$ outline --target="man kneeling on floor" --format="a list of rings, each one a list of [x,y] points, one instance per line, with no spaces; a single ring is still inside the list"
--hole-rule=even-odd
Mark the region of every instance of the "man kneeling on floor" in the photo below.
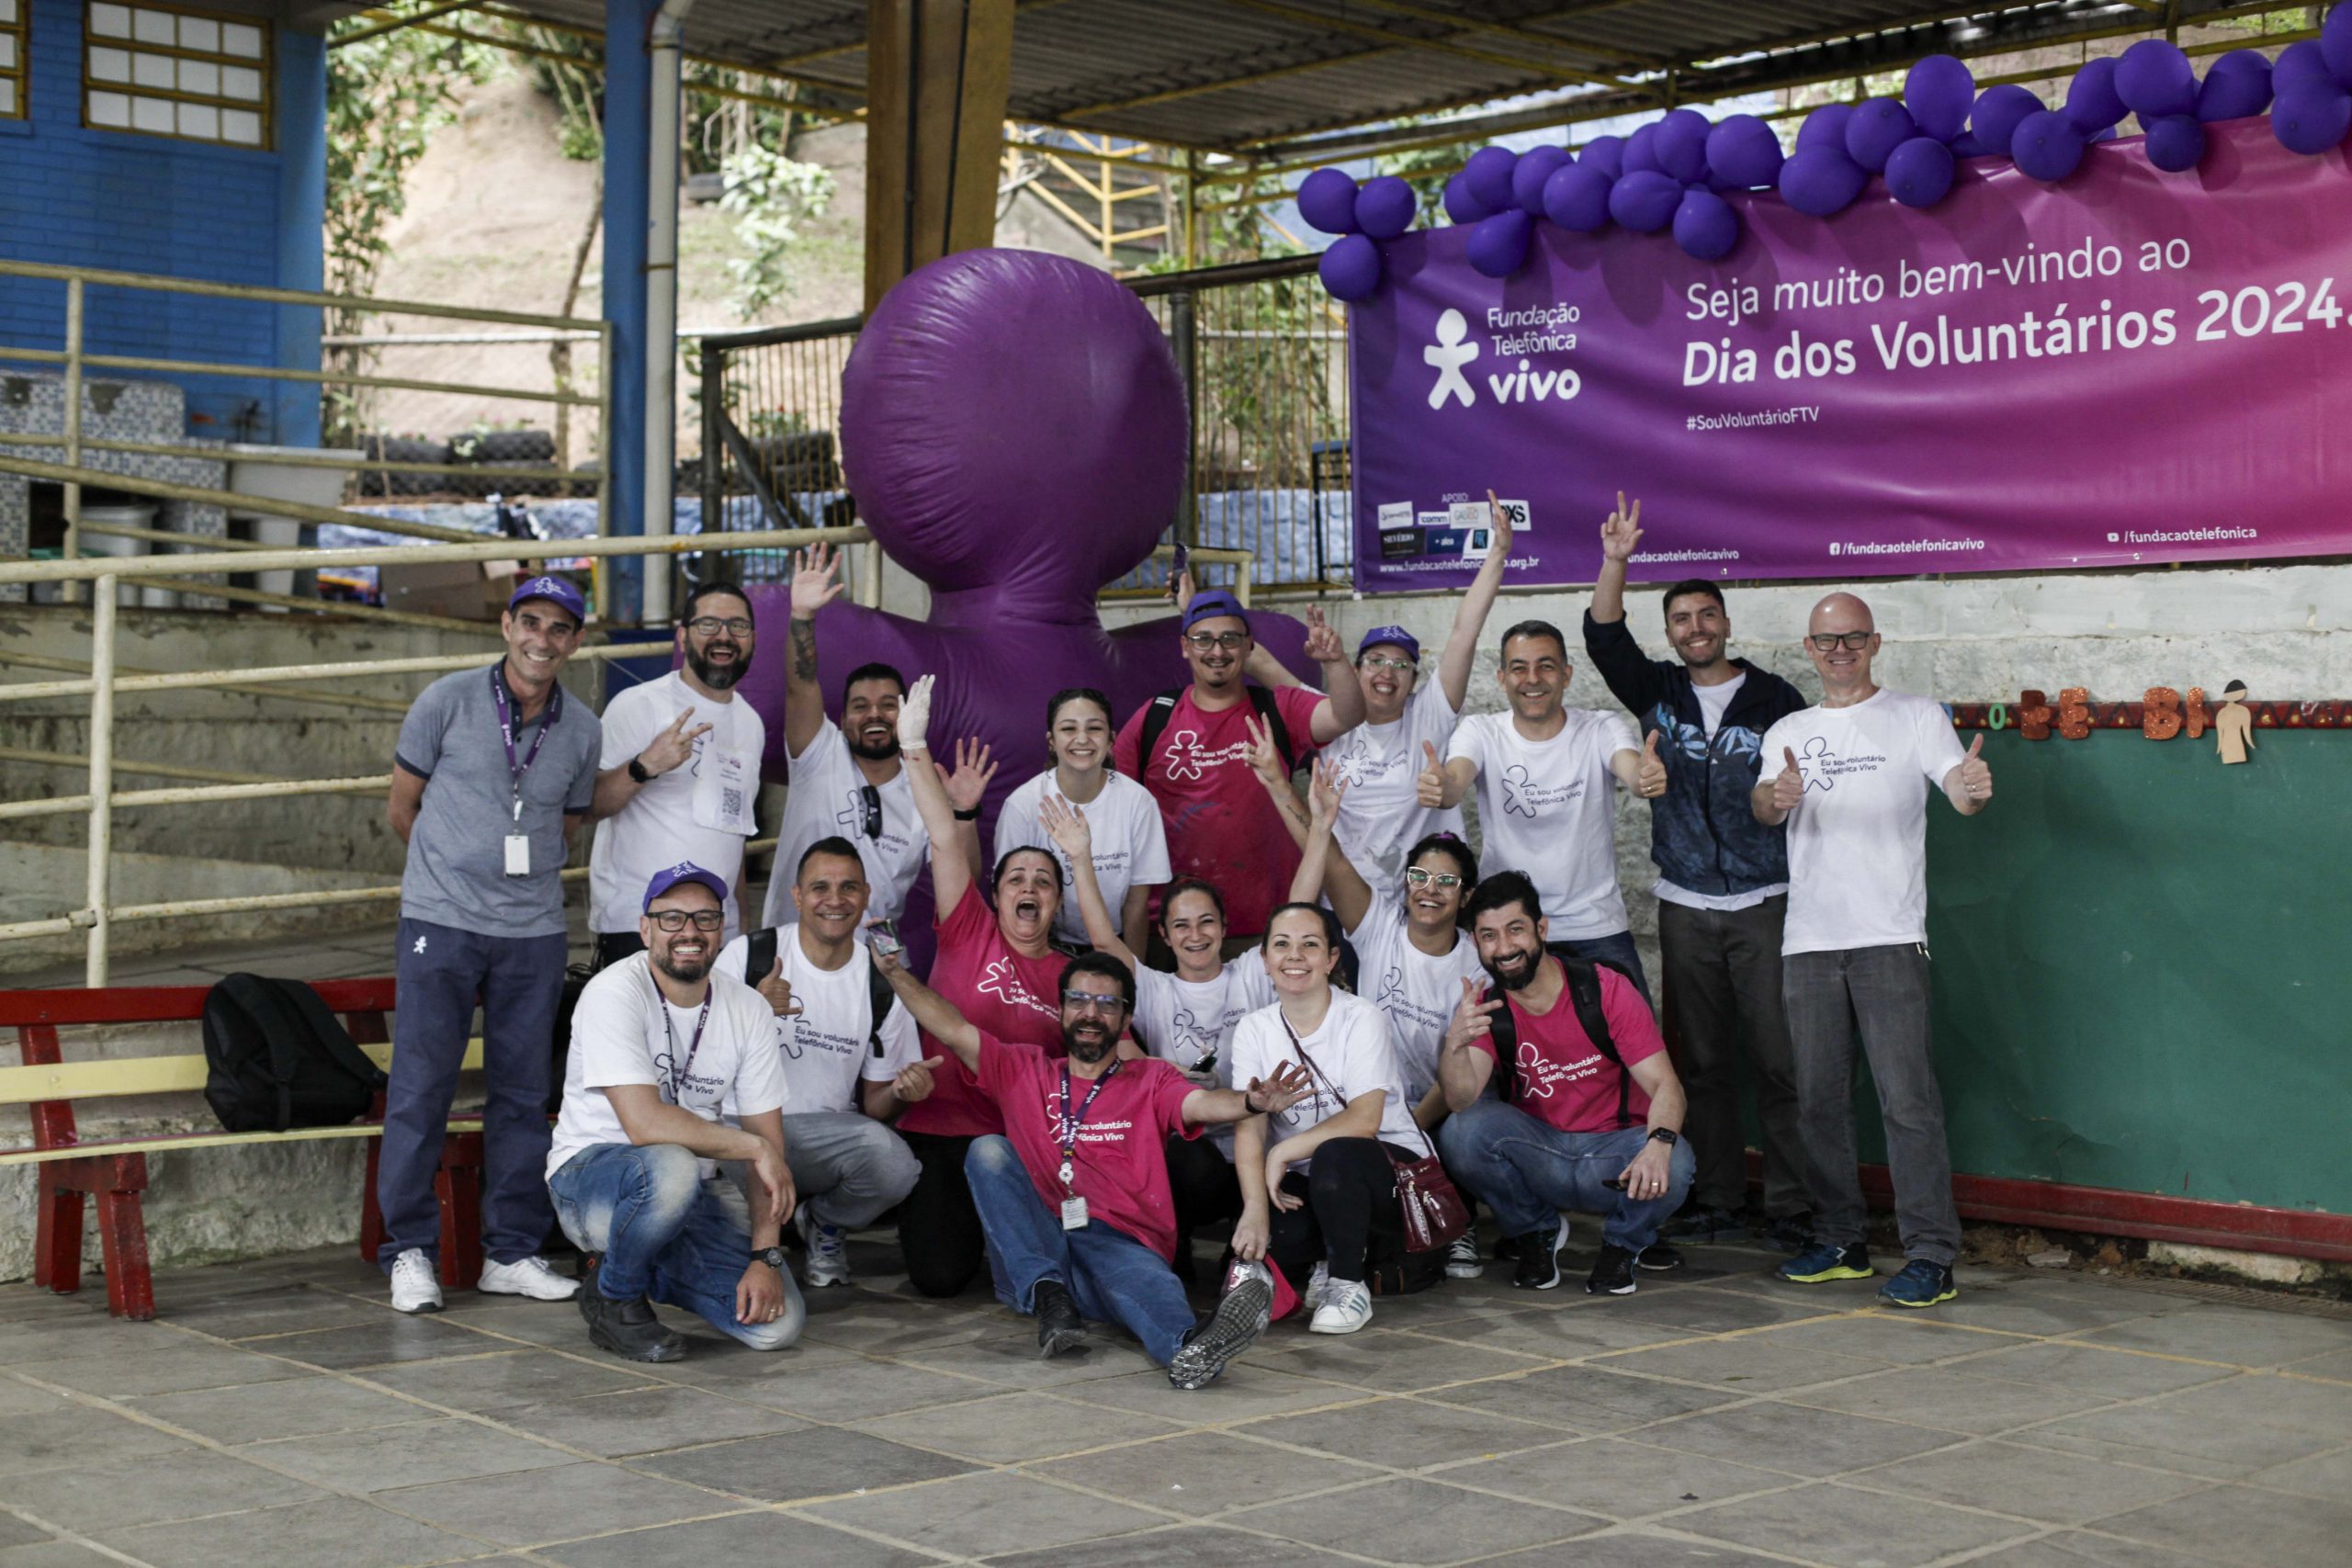
[[[1115,1320],[1130,1330],[1179,1389],[1203,1388],[1254,1341],[1269,1322],[1273,1283],[1262,1263],[1235,1265],[1217,1310],[1198,1324],[1170,1260],[1179,1243],[1163,1149],[1168,1135],[1197,1136],[1204,1126],[1286,1110],[1306,1095],[1305,1072],[1287,1067],[1238,1091],[1199,1088],[1170,1063],[1154,1058],[1122,1059],[1115,1047],[1135,1005],[1135,980],[1124,963],[1098,952],[1074,958],[1061,973],[1059,1018],[1068,1059],[1053,1061],[1038,1046],[1001,1041],[976,1027],[890,957],[874,956],[926,1034],[952,1049],[1001,1109],[1006,1133],[975,1139],[965,1162],[1000,1300],[1037,1319],[1040,1354],[1050,1357],[1083,1347],[1086,1319]]]
[[[1660,1224],[1677,1211],[1692,1180],[1696,1160],[1679,1135],[1686,1100],[1649,1010],[1630,980],[1605,964],[1547,954],[1539,897],[1526,876],[1504,871],[1481,881],[1466,908],[1481,960],[1501,994],[1487,1000],[1469,980],[1441,1046],[1439,1078],[1452,1113],[1438,1130],[1445,1167],[1496,1212],[1505,1236],[1519,1239],[1516,1286],[1546,1291],[1560,1282],[1556,1253],[1566,1231],[1563,1210],[1600,1213],[1604,1239],[1586,1287],[1590,1293],[1632,1294],[1635,1265],[1674,1267],[1671,1253],[1649,1258]],[[1482,1098],[1506,1054],[1513,1066],[1498,1082],[1502,1099]]]
[[[581,993],[547,1179],[561,1227],[592,1264],[577,1300],[594,1345],[631,1359],[665,1362],[684,1356],[685,1340],[658,1322],[651,1300],[687,1309],[755,1350],[785,1349],[804,1325],[804,1304],[785,1267],[779,1235],[796,1202],[781,1132],[786,1090],[769,1005],[752,987],[710,968],[720,942],[726,886],[715,873],[686,863],[655,874],[646,890],[639,929],[646,950],[605,967]],[[747,1184],[718,1173],[721,1160],[748,1167]],[[729,1105],[740,1126],[723,1121],[721,1107]]]

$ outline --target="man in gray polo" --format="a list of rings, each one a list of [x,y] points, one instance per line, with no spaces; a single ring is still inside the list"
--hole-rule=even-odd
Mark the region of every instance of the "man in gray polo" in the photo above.
[[[482,1010],[485,1073],[482,1291],[568,1300],[578,1286],[553,1274],[537,1254],[554,1222],[543,1174],[551,1139],[547,1116],[552,1035],[568,953],[560,874],[570,833],[591,809],[600,743],[600,720],[588,705],[563,694],[556,677],[579,641],[586,605],[578,587],[545,574],[521,584],[500,621],[508,653],[498,664],[450,673],[428,686],[408,711],[397,745],[388,818],[407,846],[397,948],[394,1043],[377,1189],[386,1233],[378,1258],[390,1276],[393,1307],[411,1314],[441,1308],[435,1262],[441,1224],[435,1179],[478,995]]]

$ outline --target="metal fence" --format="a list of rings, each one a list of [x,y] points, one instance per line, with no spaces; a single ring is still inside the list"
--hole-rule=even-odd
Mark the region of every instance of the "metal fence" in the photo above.
[[[1162,539],[1203,548],[1203,583],[1229,582],[1246,557],[1255,589],[1347,588],[1352,578],[1349,386],[1344,316],[1316,286],[1312,255],[1126,279],[1167,333],[1187,391],[1192,433],[1185,490]],[[681,466],[680,494],[699,494],[702,526],[716,531],[849,525],[858,514],[840,468],[841,377],[863,318],[702,338],[698,344],[703,456]],[[1164,555],[1109,587],[1111,596],[1156,594],[1166,582]],[[749,553],[739,567],[752,581],[784,575],[789,566]]]

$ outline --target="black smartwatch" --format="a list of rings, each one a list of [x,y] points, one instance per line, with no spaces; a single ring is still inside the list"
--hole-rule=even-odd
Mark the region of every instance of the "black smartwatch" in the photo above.
[[[977,821],[981,815],[981,807],[975,807],[968,810],[955,810],[953,814],[956,820],[962,821]]]
[[[750,1254],[750,1261],[757,1263],[764,1263],[780,1271],[786,1267],[786,1253],[780,1246],[752,1250]]]
[[[633,781],[641,785],[648,784],[656,776],[645,768],[639,758],[633,757],[627,762],[627,773]]]
[[[1679,1135],[1672,1130],[1661,1127],[1648,1130],[1647,1140],[1660,1142],[1671,1147],[1679,1142]]]

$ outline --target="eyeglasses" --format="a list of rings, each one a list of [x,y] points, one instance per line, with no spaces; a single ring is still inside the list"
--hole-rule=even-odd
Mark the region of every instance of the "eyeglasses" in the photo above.
[[[1841,647],[1848,651],[1860,651],[1867,648],[1870,641],[1876,634],[1872,631],[1864,630],[1837,634],[1810,634],[1806,640],[1816,650],[1826,652],[1835,651]]]
[[[1125,1010],[1125,1001],[1121,996],[1065,990],[1060,993],[1063,1008],[1075,1011],[1115,1014]]]
[[[1383,656],[1371,656],[1360,660],[1360,668],[1376,671],[1392,671],[1399,672],[1408,672],[1417,670],[1417,661],[1402,660]]]
[[[699,636],[707,637],[714,636],[722,630],[740,637],[750,635],[753,630],[753,622],[748,617],[721,618],[714,616],[701,616],[686,622],[687,629]]]
[[[1249,634],[1244,632],[1226,632],[1217,634],[1203,633],[1187,633],[1184,639],[1195,651],[1205,652],[1215,649],[1227,651],[1238,650],[1249,640]]]
[[[865,836],[873,840],[878,840],[882,824],[882,809],[878,787],[871,784],[860,786],[858,794],[862,818],[862,829]]]
[[[1460,886],[1463,879],[1456,874],[1435,874],[1421,868],[1410,867],[1404,872],[1408,884],[1417,888],[1432,886],[1442,889],[1452,889]]]
[[[661,931],[673,933],[684,930],[690,922],[697,931],[707,932],[718,931],[724,923],[724,911],[705,909],[696,911],[665,910],[649,916]]]

